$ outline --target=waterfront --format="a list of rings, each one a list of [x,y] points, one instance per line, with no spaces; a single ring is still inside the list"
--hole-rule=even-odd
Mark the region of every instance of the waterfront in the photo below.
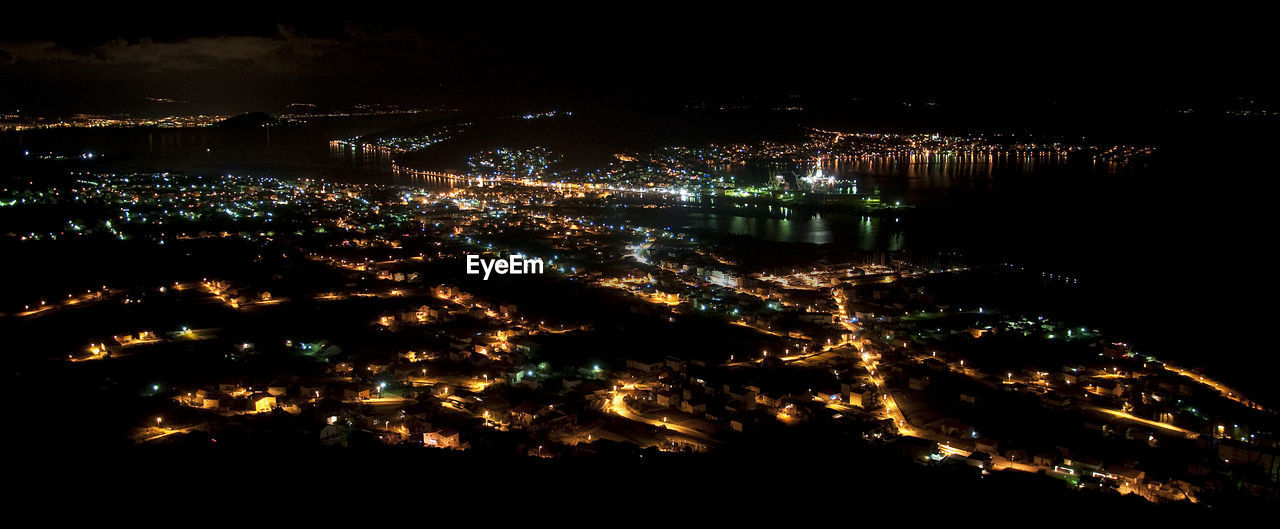
[[[912,207],[895,214],[786,211],[729,211],[705,201],[654,211],[618,212],[613,218],[695,234],[753,237],[774,242],[818,245],[837,249],[872,252],[908,250],[918,257],[940,252],[957,252],[976,265],[1011,264],[1028,272],[1077,277],[1078,288],[1046,290],[1047,309],[1089,320],[1127,337],[1144,349],[1169,354],[1189,363],[1229,372],[1244,384],[1270,392],[1269,370],[1242,369],[1229,352],[1251,350],[1248,338],[1227,336],[1220,347],[1226,353],[1204,354],[1204,345],[1169,331],[1168,322],[1180,321],[1190,311],[1242,306],[1252,295],[1247,288],[1219,288],[1194,280],[1206,263],[1237,256],[1248,262],[1256,258],[1259,243],[1247,227],[1259,225],[1261,194],[1244,191],[1229,197],[1217,191],[1222,172],[1237,170],[1229,162],[1211,166],[1184,145],[1174,145],[1141,166],[1114,168],[1056,160],[882,160],[823,163],[824,173],[864,190],[878,189],[887,200],[901,200]],[[445,189],[454,183],[394,176],[388,156],[329,146],[329,139],[410,126],[438,118],[418,116],[386,118],[334,118],[270,129],[79,130],[0,135],[6,159],[22,158],[20,151],[75,154],[95,153],[97,158],[66,163],[29,161],[4,166],[12,173],[45,171],[70,165],[84,168],[311,178],[340,182],[379,182],[431,189]],[[758,181],[770,168],[739,172],[748,181]],[[1250,183],[1241,176],[1241,188],[1267,185]]]

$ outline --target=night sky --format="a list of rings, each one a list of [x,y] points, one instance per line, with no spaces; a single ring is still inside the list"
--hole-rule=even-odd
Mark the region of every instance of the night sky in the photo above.
[[[1096,14],[1080,8],[1052,14],[1025,13],[1005,18],[937,15],[924,19],[907,13],[849,12],[763,17],[706,11],[694,14],[657,11],[613,15],[591,23],[567,17],[493,20],[488,15],[426,10],[379,20],[263,15],[232,11],[154,22],[114,13],[68,19],[45,14],[8,18],[0,42],[0,111],[61,116],[78,112],[162,115],[261,111],[280,114],[291,102],[338,108],[355,104],[483,106],[608,103],[625,105],[767,102],[799,96],[812,107],[890,118],[931,101],[936,120],[995,126],[1033,126],[1066,120],[1132,124],[1185,105],[1222,106],[1236,97],[1276,93],[1266,65],[1272,47],[1248,16],[1207,19],[1199,15],[1158,22],[1150,12]]]

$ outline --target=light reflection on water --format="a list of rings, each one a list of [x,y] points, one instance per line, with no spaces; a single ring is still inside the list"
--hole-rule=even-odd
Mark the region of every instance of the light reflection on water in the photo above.
[[[684,225],[693,230],[703,230],[752,237],[775,242],[793,242],[817,244],[830,244],[839,243],[843,247],[872,251],[877,250],[899,250],[904,248],[905,237],[901,231],[883,226],[887,220],[878,217],[814,216],[809,218],[787,219],[706,213],[688,213]]]

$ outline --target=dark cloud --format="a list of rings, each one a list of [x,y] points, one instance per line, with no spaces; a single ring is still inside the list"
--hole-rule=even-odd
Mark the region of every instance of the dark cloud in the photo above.
[[[119,38],[107,41],[95,46],[75,48],[64,46],[54,41],[0,42],[0,50],[6,63],[12,64],[21,62],[43,65],[63,63],[113,66],[150,71],[181,71],[214,68],[231,65],[259,68],[265,72],[283,72],[298,71],[329,53],[348,47],[350,43],[335,39],[313,38],[299,35],[283,27],[279,34],[272,36],[226,36],[198,37],[164,42],[146,38],[131,40]]]
[[[1187,26],[1129,23],[1110,15],[1101,19],[1055,16],[1066,24],[1053,27],[1038,19],[985,25],[964,21],[931,22],[859,12],[793,19],[782,16],[750,21],[719,13],[710,19],[654,11],[664,20],[630,14],[583,22],[568,17],[552,22],[457,14],[438,10],[434,9],[381,19],[242,17],[243,11],[164,21],[41,18],[0,30],[0,107],[92,111],[146,111],[145,96],[191,101],[191,111],[272,111],[289,102],[364,102],[414,104],[541,99],[729,97],[755,93],[824,93],[839,98],[876,92],[887,94],[980,96],[997,104],[1009,94],[1071,98],[1103,94],[1137,100],[1159,95],[1200,91],[1259,93],[1265,88],[1267,43],[1261,32],[1237,31],[1222,39],[1188,38]]]

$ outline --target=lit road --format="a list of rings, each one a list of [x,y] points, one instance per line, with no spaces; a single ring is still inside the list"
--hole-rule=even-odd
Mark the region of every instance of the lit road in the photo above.
[[[709,441],[715,441],[710,437],[699,430],[671,422],[667,422],[660,419],[651,419],[635,413],[629,409],[624,400],[624,395],[616,392],[607,410],[622,417],[630,420],[644,423],[664,428],[702,440]]]
[[[875,362],[869,360],[869,356],[864,354],[862,364],[869,374],[879,393],[883,399],[886,412],[894,421],[900,435],[917,436],[915,432],[910,426],[905,416],[888,390],[878,372]]]
[[[872,360],[869,354],[864,353],[860,355],[862,365],[869,375],[877,389],[877,393],[882,396],[886,412],[893,421],[900,435],[917,436],[916,432],[909,424],[904,414],[885,385],[883,380],[878,371],[876,362]],[[834,288],[832,295],[836,303],[838,319],[841,326],[853,334],[861,330],[849,320],[845,306],[843,296],[840,290]]]
[[[1221,383],[1189,370],[1166,364],[1165,369],[1194,380],[1215,390],[1227,398],[1250,408],[1266,411],[1268,411],[1257,403],[1246,398],[1238,392]]]
[[[373,397],[366,399],[359,399],[345,400],[342,402],[361,404],[366,404],[376,406],[401,405],[414,403],[417,402],[413,399],[392,396],[390,397]]]
[[[49,303],[42,301],[40,305],[34,308],[26,307],[24,311],[13,314],[20,318],[29,318],[55,312],[60,309],[78,306],[109,299],[123,290],[118,290],[104,289],[104,290],[92,292],[77,296],[70,296],[66,299],[57,302]],[[5,313],[0,313],[0,316],[5,316]]]
[[[1166,430],[1180,433],[1190,439],[1196,439],[1201,434],[1172,425],[1143,418],[1118,410],[1093,406],[1086,406],[1087,409],[1098,411],[1116,417],[1125,419],[1146,425]]]
[[[147,429],[150,430],[159,430],[161,433],[147,437],[136,442],[145,443],[160,439],[172,435],[182,433],[187,433],[203,425],[195,425],[177,429],[172,429],[159,426],[154,426]]]

